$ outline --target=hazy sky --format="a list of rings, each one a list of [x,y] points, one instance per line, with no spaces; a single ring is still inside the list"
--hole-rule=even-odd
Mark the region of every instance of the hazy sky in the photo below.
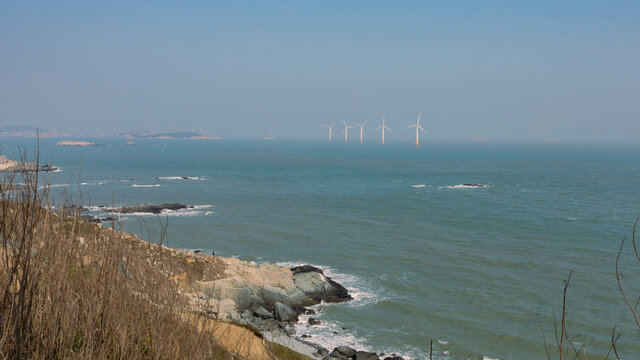
[[[424,125],[432,139],[461,139],[469,136],[496,139],[535,139],[640,141],[640,2],[636,1],[452,1],[428,2],[320,1],[316,2],[114,1],[0,1],[0,125],[28,124],[48,129],[81,131],[154,129],[159,130],[194,130],[221,136],[326,137],[324,124],[336,121],[360,122],[370,118],[369,137],[385,112],[393,140],[411,136],[410,130],[402,130],[422,112]]]

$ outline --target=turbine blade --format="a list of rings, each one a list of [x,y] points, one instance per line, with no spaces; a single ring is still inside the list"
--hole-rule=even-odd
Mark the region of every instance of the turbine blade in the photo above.
[[[414,124],[412,125],[411,125],[405,128],[406,129],[408,129],[416,126],[418,124]]]
[[[367,125],[365,124],[370,120],[366,120],[361,126]]]

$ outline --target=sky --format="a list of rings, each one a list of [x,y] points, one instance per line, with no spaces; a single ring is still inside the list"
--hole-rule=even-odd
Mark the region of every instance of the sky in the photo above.
[[[225,137],[326,138],[325,124],[369,121],[364,134],[371,138],[384,113],[391,132],[386,138],[399,140],[413,136],[411,130],[404,130],[422,112],[422,125],[429,133],[426,140],[485,138],[493,140],[535,140],[640,142],[640,1],[318,1],[187,1],[0,1],[0,125],[31,125],[62,132],[108,132],[137,130],[194,131]]]

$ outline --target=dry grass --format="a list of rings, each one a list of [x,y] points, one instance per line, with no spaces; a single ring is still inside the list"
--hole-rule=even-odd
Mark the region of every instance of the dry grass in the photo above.
[[[39,190],[37,172],[24,171],[14,175],[5,174],[0,191],[0,318],[0,359],[58,359],[62,358],[93,359],[218,359],[230,357],[229,353],[217,344],[213,335],[214,329],[205,326],[198,328],[190,322],[184,321],[178,313],[184,309],[184,301],[177,290],[177,285],[158,264],[164,264],[162,251],[147,251],[144,256],[132,256],[131,242],[123,241],[121,233],[84,223],[76,217],[60,216],[44,209],[48,196],[47,186]]]

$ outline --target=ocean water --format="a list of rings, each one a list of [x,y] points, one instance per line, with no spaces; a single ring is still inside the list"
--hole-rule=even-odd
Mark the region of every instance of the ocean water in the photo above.
[[[434,359],[546,359],[542,335],[554,345],[554,314],[559,318],[562,308],[563,279],[575,268],[567,295],[567,329],[579,345],[584,345],[589,359],[605,358],[614,325],[623,332],[617,347],[622,358],[640,358],[640,335],[615,281],[615,259],[623,237],[630,238],[635,220],[640,213],[640,146],[461,143],[364,145],[268,141],[198,141],[156,140],[138,141],[136,146],[125,146],[126,139],[93,139],[103,147],[55,147],[56,139],[40,139],[41,159],[50,160],[62,170],[52,174],[54,202],[75,201],[78,195],[85,206],[113,206],[174,202],[197,206],[156,216],[140,214],[122,216],[120,223],[124,230],[157,240],[161,222],[169,222],[166,243],[177,248],[196,249],[258,262],[317,265],[348,287],[356,299],[351,303],[316,306],[322,325],[314,327],[299,323],[298,332],[327,347],[347,345],[388,354],[394,352],[413,358],[428,358],[430,340],[434,340]],[[620,261],[623,283],[632,299],[640,294],[640,266],[628,241]],[[15,159],[19,145],[33,155],[35,139],[4,138],[2,153]],[[472,188],[460,185],[472,183],[486,186]]]

